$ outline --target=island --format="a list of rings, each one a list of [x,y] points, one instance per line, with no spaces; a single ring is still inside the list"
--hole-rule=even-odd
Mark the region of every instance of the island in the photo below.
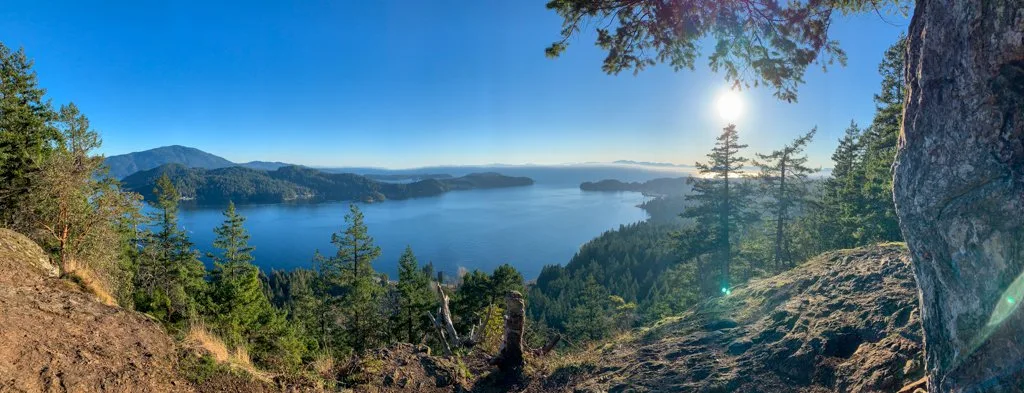
[[[147,200],[155,200],[154,185],[158,178],[167,175],[175,185],[181,195],[181,199],[201,205],[217,205],[232,201],[237,204],[274,203],[297,201],[324,202],[329,201],[352,201],[375,202],[434,196],[451,191],[529,186],[534,183],[531,178],[507,176],[492,172],[469,174],[461,177],[447,178],[431,178],[405,183],[386,182],[351,173],[329,173],[306,167],[291,165],[267,171],[237,166],[212,169],[186,167],[180,164],[166,164],[153,169],[134,173],[122,180],[123,187],[140,194]]]
[[[580,189],[584,191],[593,191],[616,192],[626,191],[639,192],[649,196],[668,197],[685,195],[691,188],[684,176],[679,178],[660,178],[649,180],[645,182],[624,182],[613,179],[607,179],[595,182],[584,182],[580,184]]]

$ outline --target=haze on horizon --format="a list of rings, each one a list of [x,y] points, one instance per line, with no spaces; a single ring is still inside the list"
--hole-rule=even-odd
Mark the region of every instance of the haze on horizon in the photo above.
[[[545,9],[543,0],[498,3],[446,2],[444,6],[396,1],[280,4],[266,1],[244,7],[183,1],[154,6],[122,1],[102,9],[70,1],[44,5],[29,1],[12,1],[0,11],[0,39],[35,59],[39,81],[58,104],[74,100],[104,137],[103,154],[113,155],[176,144],[198,148],[236,162],[277,161],[323,167],[409,168],[452,165],[527,164],[543,165],[627,160],[689,164],[704,157],[724,123],[714,105],[727,87],[723,77],[700,66],[696,71],[675,73],[663,64],[638,75],[607,76],[599,69],[603,53],[593,45],[593,36],[581,37],[559,60],[546,59],[542,50],[559,36],[560,17]],[[797,105],[778,102],[766,88],[742,91],[743,111],[736,121],[743,142],[753,151],[768,151],[817,125],[820,133],[809,149],[810,165],[831,167],[829,157],[850,119],[867,126],[875,110],[871,99],[880,84],[877,65],[885,49],[906,29],[907,19],[894,16],[867,15],[841,18],[830,30],[850,56],[846,67],[831,67],[827,75],[816,66],[809,69]]]

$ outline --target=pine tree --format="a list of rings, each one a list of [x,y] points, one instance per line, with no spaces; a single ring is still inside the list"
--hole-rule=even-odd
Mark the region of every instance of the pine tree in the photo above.
[[[861,162],[863,151],[860,141],[861,132],[856,123],[852,121],[832,156],[833,168],[831,175],[822,185],[822,197],[814,212],[817,231],[826,249],[850,248],[858,244],[858,232],[861,227],[861,217],[864,204],[860,190],[864,182],[864,176]]]
[[[415,256],[411,248],[407,246],[399,260],[398,281],[397,285],[398,297],[398,312],[394,317],[393,325],[397,330],[395,336],[402,341],[412,343],[417,343],[423,333],[428,327],[425,317],[426,313],[435,305],[434,295],[430,287],[430,277],[424,271],[420,270]]]
[[[33,62],[29,60],[23,50],[13,51],[0,42],[0,226],[23,230],[27,229],[23,221],[25,206],[25,198],[31,195],[29,191],[32,186],[33,175],[40,170],[44,160],[52,150],[53,144],[59,142],[58,133],[51,123],[57,117],[45,96],[45,90],[38,86],[36,74],[32,69]]]
[[[80,268],[86,268],[99,277],[107,288],[125,288],[126,275],[120,271],[126,255],[122,253],[130,239],[122,235],[125,229],[136,226],[139,214],[138,198],[133,194],[123,192],[114,180],[106,178],[102,156],[91,154],[101,146],[98,133],[90,127],[89,121],[73,103],[61,107],[56,123],[60,136],[60,143],[54,144],[51,152],[32,177],[32,185],[25,201],[26,232],[55,254],[62,269],[67,273]]]
[[[892,165],[895,159],[902,118],[905,86],[904,73],[904,56],[906,49],[906,36],[903,36],[885,52],[883,60],[878,67],[882,80],[881,91],[874,96],[876,111],[874,119],[861,138],[861,144],[864,150],[863,161],[864,182],[861,189],[864,204],[861,243],[902,240],[892,195]]]
[[[326,277],[330,282],[342,289],[344,293],[335,307],[341,312],[346,325],[344,340],[348,347],[360,353],[375,346],[383,340],[384,317],[381,311],[380,302],[384,292],[371,263],[380,256],[381,249],[373,244],[373,239],[367,232],[363,215],[355,204],[350,204],[350,213],[345,216],[347,227],[342,233],[332,234],[332,242],[337,248],[336,255],[326,259],[323,265]]]
[[[816,133],[816,128],[794,140],[784,147],[769,154],[756,154],[758,160],[753,163],[760,168],[759,178],[763,190],[768,198],[765,204],[765,209],[771,213],[775,225],[774,246],[774,262],[776,271],[794,264],[791,249],[791,241],[788,231],[790,221],[795,209],[801,207],[808,192],[806,181],[808,175],[816,171],[806,166],[807,158],[803,151]]]
[[[252,264],[253,258],[251,254],[254,248],[248,245],[249,236],[244,227],[245,218],[238,214],[232,202],[224,212],[225,219],[221,226],[214,229],[216,236],[212,246],[221,252],[218,254],[208,254],[215,266],[211,274],[210,293],[211,308],[210,317],[216,329],[230,345],[244,345],[247,337],[262,329],[260,319],[272,319],[271,314],[275,312],[263,291],[262,282],[259,277],[259,269]]]
[[[143,235],[143,249],[140,259],[139,271],[135,278],[135,283],[137,288],[136,307],[142,311],[156,312],[165,322],[174,323],[192,319],[205,304],[206,284],[205,279],[206,271],[186,233],[178,227],[177,215],[180,196],[172,181],[165,175],[157,180],[154,191],[157,196],[156,211],[150,215],[150,220],[157,228],[156,232],[149,232]]]
[[[716,249],[717,282],[722,294],[731,293],[731,284],[730,267],[734,242],[731,236],[737,231],[738,227],[753,220],[755,216],[750,212],[752,190],[749,183],[741,179],[744,173],[743,168],[749,160],[739,155],[741,149],[748,147],[738,143],[738,133],[734,125],[731,124],[724,128],[711,152],[707,156],[710,160],[706,163],[696,163],[696,167],[701,177],[691,177],[688,182],[693,188],[693,193],[685,198],[697,203],[683,212],[684,217],[697,218],[697,225],[714,228],[713,233]]]
[[[611,325],[609,309],[610,303],[608,290],[597,282],[594,276],[588,276],[577,289],[573,297],[575,301],[567,317],[565,330],[573,340],[599,340],[605,338],[610,331]]]

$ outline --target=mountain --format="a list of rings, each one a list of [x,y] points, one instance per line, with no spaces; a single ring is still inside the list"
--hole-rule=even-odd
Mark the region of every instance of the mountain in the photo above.
[[[179,164],[168,164],[153,169],[139,172],[124,178],[122,182],[125,188],[139,193],[151,201],[154,197],[153,189],[156,179],[165,174],[171,178],[184,200],[193,200],[200,204],[221,204],[231,201],[241,204],[248,203],[275,203],[299,200],[320,201],[361,201],[372,202],[393,199],[404,199],[439,195],[449,191],[482,188],[496,188],[533,185],[533,180],[523,177],[512,177],[494,173],[476,173],[456,178],[426,179],[408,183],[395,183],[381,182],[359,175],[348,173],[329,173],[301,166],[286,166],[268,171],[235,166],[215,169],[189,168]]]
[[[613,164],[632,165],[650,166],[661,167],[688,167],[685,165],[681,165],[672,163],[656,162],[641,161],[627,160],[618,160],[613,162]]]
[[[682,177],[678,178],[659,178],[650,180],[643,182],[624,182],[612,179],[607,179],[596,182],[584,182],[580,184],[580,189],[584,191],[630,191],[641,192],[648,195],[663,196],[677,196],[686,194],[690,190],[690,186],[687,182],[687,178]]]
[[[213,169],[234,166],[234,163],[221,157],[194,148],[177,145],[160,147],[144,151],[106,157],[105,162],[110,170],[110,175],[117,179],[121,179],[136,172],[148,170],[170,163],[180,164],[192,168],[198,168]]]

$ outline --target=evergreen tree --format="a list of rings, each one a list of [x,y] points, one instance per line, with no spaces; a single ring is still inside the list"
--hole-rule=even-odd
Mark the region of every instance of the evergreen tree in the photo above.
[[[87,269],[99,277],[105,287],[116,289],[130,288],[126,284],[128,273],[120,270],[130,256],[122,252],[130,243],[129,237],[123,236],[125,230],[136,225],[139,214],[138,196],[122,191],[114,180],[106,178],[102,156],[91,154],[101,146],[98,133],[90,127],[89,121],[73,103],[61,107],[56,123],[61,143],[53,144],[51,152],[32,177],[32,185],[25,199],[27,209],[23,211],[27,226],[24,231],[46,248],[54,253],[62,269],[67,273],[80,268]]]
[[[350,204],[350,213],[345,216],[347,227],[342,233],[332,234],[332,242],[337,248],[336,255],[326,259],[323,266],[328,280],[343,290],[343,294],[335,307],[342,315],[346,327],[343,339],[347,346],[359,353],[374,347],[383,341],[384,316],[381,312],[381,300],[384,293],[382,285],[377,282],[379,278],[372,267],[372,262],[379,257],[381,249],[373,243],[373,239],[367,232],[363,215],[355,204]]]
[[[892,196],[892,165],[895,159],[902,118],[905,86],[904,73],[904,55],[906,51],[906,35],[902,37],[885,52],[883,60],[878,67],[882,80],[881,91],[874,96],[876,111],[872,124],[865,131],[860,141],[864,149],[863,160],[864,181],[861,189],[864,205],[860,243],[902,240]]]
[[[201,306],[205,305],[206,284],[205,277],[206,271],[186,233],[178,227],[177,215],[180,196],[171,180],[165,175],[157,180],[154,192],[157,196],[156,211],[149,216],[157,231],[143,234],[143,250],[138,273],[134,279],[137,289],[136,306],[139,310],[154,313],[165,322],[174,323],[188,320],[196,316]]]
[[[54,143],[59,142],[57,130],[50,123],[57,117],[45,96],[45,90],[38,86],[36,74],[32,69],[33,62],[28,58],[22,49],[15,51],[0,43],[0,226],[25,231],[27,223],[22,221],[26,209],[25,200],[30,194],[34,174],[40,170],[44,160],[52,150]]]
[[[420,270],[415,256],[411,248],[407,246],[399,260],[399,265],[397,289],[399,295],[398,302],[398,312],[394,317],[395,323],[391,324],[397,329],[395,336],[400,340],[411,343],[417,343],[421,336],[428,328],[425,315],[436,303],[430,285],[430,277],[424,271]]]
[[[850,248],[858,244],[858,234],[863,206],[860,189],[864,182],[863,170],[860,164],[863,150],[860,142],[861,132],[855,122],[852,121],[832,156],[833,168],[831,176],[823,182],[821,200],[814,212],[817,231],[826,249]]]
[[[731,291],[731,278],[730,267],[735,240],[730,238],[737,230],[739,226],[749,222],[756,218],[750,211],[752,190],[749,183],[741,179],[744,173],[743,168],[749,160],[739,155],[741,150],[748,146],[738,143],[738,133],[734,125],[730,124],[724,128],[711,152],[707,155],[709,162],[695,164],[701,177],[691,177],[688,182],[693,188],[692,194],[685,197],[696,204],[684,211],[683,216],[697,218],[697,225],[712,228],[716,247],[717,283],[721,293],[726,294]]]
[[[566,332],[574,340],[600,340],[607,336],[611,328],[611,322],[609,316],[610,303],[608,290],[599,284],[593,276],[588,276],[573,297],[576,301],[568,315],[566,323]]]
[[[249,236],[244,227],[245,218],[238,214],[232,202],[223,213],[226,220],[220,226],[214,229],[216,236],[212,246],[221,252],[218,254],[208,253],[214,264],[210,282],[211,320],[218,333],[231,345],[242,345],[246,343],[246,338],[261,330],[260,320],[272,318],[266,314],[275,312],[263,291],[258,268],[252,264],[253,258],[251,254],[253,248],[248,245]]]
[[[768,154],[756,154],[758,160],[753,163],[760,168],[759,179],[767,198],[765,208],[772,216],[775,228],[774,241],[774,266],[776,270],[792,266],[794,262],[791,250],[791,240],[789,234],[790,219],[795,214],[794,210],[802,206],[808,193],[806,181],[808,175],[816,171],[806,166],[807,158],[803,151],[816,133],[816,128],[797,138],[781,149]]]

